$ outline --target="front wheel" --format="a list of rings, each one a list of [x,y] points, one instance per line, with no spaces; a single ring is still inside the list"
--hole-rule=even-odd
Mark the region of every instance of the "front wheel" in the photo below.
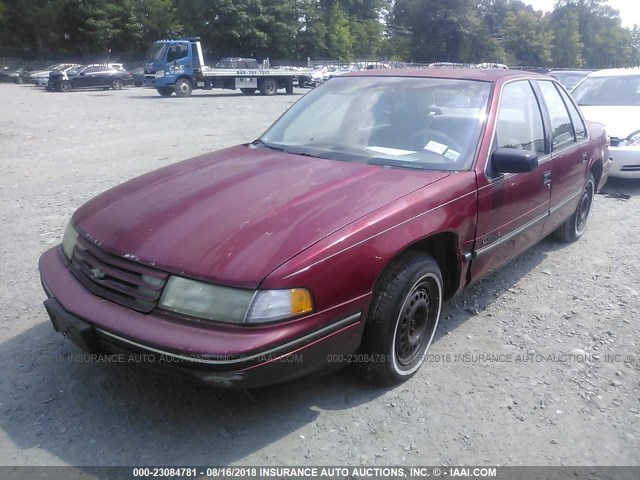
[[[159,87],[156,89],[159,94],[164,97],[168,97],[172,95],[174,91],[172,87]]]
[[[441,271],[436,261],[430,256],[420,251],[408,251],[394,261],[383,274],[376,285],[359,355],[362,360],[355,365],[356,372],[366,380],[379,385],[390,385],[404,381],[413,376],[425,360],[428,349],[433,339],[439,320],[443,294]]]
[[[192,91],[192,86],[191,82],[187,79],[181,78],[174,84],[174,89],[176,96],[181,97],[187,97],[191,95]]]
[[[71,83],[68,81],[62,81],[59,87],[60,91],[64,92],[68,92],[71,91],[72,87]]]
[[[116,79],[113,80],[111,86],[113,90],[119,90],[123,88],[123,83],[121,79],[116,78]]]
[[[578,205],[574,213],[561,225],[554,231],[554,236],[559,239],[566,242],[573,242],[577,240],[583,235],[590,212],[595,192],[595,181],[593,175],[590,173],[586,183],[581,194]]]

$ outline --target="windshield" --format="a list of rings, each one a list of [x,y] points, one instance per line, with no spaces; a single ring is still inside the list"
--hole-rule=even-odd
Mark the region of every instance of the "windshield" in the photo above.
[[[160,61],[164,60],[165,52],[168,44],[160,43],[153,43],[149,49],[146,55],[146,60],[151,60]]]
[[[580,106],[640,106],[640,74],[636,75],[613,76],[607,77],[588,77],[572,91],[572,95]]]
[[[408,168],[435,170],[468,170],[471,166],[483,123],[491,83],[463,80],[428,78],[367,77],[339,77],[310,92],[287,111],[259,140],[265,147],[281,149],[291,153],[348,161]]]
[[[582,73],[573,73],[555,72],[551,74],[551,75],[560,81],[560,82],[567,90],[571,90],[586,76],[588,72]]]

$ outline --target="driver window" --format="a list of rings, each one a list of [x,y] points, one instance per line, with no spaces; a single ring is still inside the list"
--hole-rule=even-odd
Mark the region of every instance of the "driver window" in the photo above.
[[[501,103],[496,124],[496,148],[509,148],[526,150],[541,154],[545,154],[545,137],[542,117],[539,106],[530,83],[526,81],[519,81],[505,85],[503,89]]]
[[[172,62],[183,58],[188,55],[188,45],[184,43],[175,43],[177,44],[172,44],[168,50],[167,55],[167,62]]]

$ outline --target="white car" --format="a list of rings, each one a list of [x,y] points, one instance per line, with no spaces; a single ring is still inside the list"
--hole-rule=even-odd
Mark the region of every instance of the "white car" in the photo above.
[[[638,67],[602,70],[591,73],[574,88],[571,93],[580,107],[586,119],[604,124],[610,137],[609,155],[613,160],[610,176],[626,178],[640,178],[640,71]]]
[[[28,81],[34,85],[39,86],[46,87],[49,79],[49,75],[51,71],[62,71],[66,72],[67,70],[80,66],[77,64],[56,64],[48,66],[44,69],[30,72],[28,76]]]

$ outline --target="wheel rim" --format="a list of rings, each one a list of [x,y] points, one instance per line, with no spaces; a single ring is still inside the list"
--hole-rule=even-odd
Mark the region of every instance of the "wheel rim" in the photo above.
[[[185,81],[181,81],[178,87],[180,93],[185,94],[187,94],[189,91],[189,86],[187,82]]]
[[[399,368],[403,370],[414,370],[422,362],[422,358],[432,339],[438,322],[440,307],[440,286],[434,276],[427,275],[415,283],[406,297],[399,315],[396,327],[394,343],[394,356]]]
[[[268,81],[266,87],[267,92],[272,93],[276,91],[276,89],[275,82],[271,81]]]
[[[591,182],[589,182],[584,190],[577,209],[576,216],[576,234],[582,234],[585,228],[586,224],[589,214],[592,203],[592,193],[593,191]]]
[[[69,91],[71,86],[70,85],[68,82],[63,82],[61,85],[61,90],[65,92]]]
[[[122,88],[122,82],[119,80],[114,80],[113,84],[113,88],[117,90]]]

